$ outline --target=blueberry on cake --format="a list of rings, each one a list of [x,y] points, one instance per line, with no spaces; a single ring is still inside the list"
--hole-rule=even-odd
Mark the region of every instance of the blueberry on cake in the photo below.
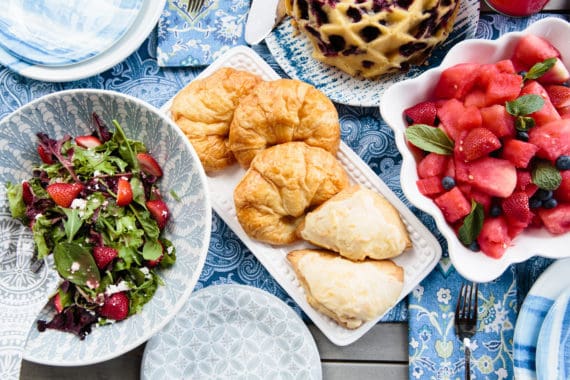
[[[310,39],[313,45],[313,58],[336,67],[353,76],[374,79],[385,73],[407,69],[411,65],[417,65],[423,63],[437,45],[446,39],[452,28],[459,6],[459,0],[286,0],[285,5],[287,14],[292,17],[293,25]]]

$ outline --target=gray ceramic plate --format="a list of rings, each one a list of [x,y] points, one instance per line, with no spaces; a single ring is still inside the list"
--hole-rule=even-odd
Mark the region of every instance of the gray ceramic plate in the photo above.
[[[177,317],[147,343],[142,361],[141,376],[143,380],[163,379],[321,379],[321,363],[315,342],[307,327],[296,313],[280,299],[259,289],[248,286],[227,284],[207,287],[194,293]]]

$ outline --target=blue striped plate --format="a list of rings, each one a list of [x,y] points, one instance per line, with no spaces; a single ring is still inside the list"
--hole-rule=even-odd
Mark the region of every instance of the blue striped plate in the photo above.
[[[516,323],[514,337],[514,350],[513,354],[515,379],[520,380],[537,380],[537,347],[542,327],[548,325],[547,315],[562,292],[570,287],[570,259],[560,259],[551,264],[548,268],[536,281],[526,297],[518,316]],[[569,327],[567,323],[564,329],[568,335]],[[568,355],[568,348],[566,347],[566,355]],[[566,337],[566,346],[568,341]]]
[[[35,1],[5,0],[0,16],[0,45],[13,56],[29,63],[47,66],[64,66],[80,62],[93,57],[107,50],[125,35],[134,22],[142,7],[144,0],[39,0]]]

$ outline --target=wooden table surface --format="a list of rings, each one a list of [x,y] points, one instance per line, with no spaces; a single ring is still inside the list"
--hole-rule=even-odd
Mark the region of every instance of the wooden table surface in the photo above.
[[[367,334],[351,345],[340,347],[334,345],[313,325],[308,326],[317,344],[321,358],[323,371],[323,379],[327,380],[356,379],[362,380],[371,379],[408,379],[408,323],[381,323],[372,328]],[[57,367],[41,365],[25,361],[22,365],[21,380],[48,380],[73,379],[90,380],[113,379],[128,380],[140,378],[140,366],[145,344],[117,358],[99,364],[80,367]],[[545,6],[545,11],[570,12],[570,0],[552,0]],[[486,5],[482,5],[482,12],[490,11]]]

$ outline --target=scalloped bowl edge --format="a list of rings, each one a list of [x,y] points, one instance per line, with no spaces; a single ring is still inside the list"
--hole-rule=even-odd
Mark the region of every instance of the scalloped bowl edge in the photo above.
[[[570,256],[567,248],[570,244],[570,234],[554,236],[542,229],[528,230],[514,239],[513,244],[501,258],[495,259],[480,252],[473,252],[460,243],[454,231],[446,222],[440,210],[433,201],[419,192],[416,185],[417,175],[415,158],[408,147],[404,134],[406,126],[402,115],[405,109],[429,98],[434,89],[437,79],[445,68],[465,62],[492,63],[510,56],[518,39],[523,35],[530,33],[547,38],[562,54],[562,59],[566,66],[570,66],[570,46],[567,42],[570,38],[570,24],[562,19],[549,17],[534,23],[523,31],[507,33],[495,40],[472,39],[460,42],[451,49],[438,67],[428,70],[416,78],[405,80],[390,87],[384,94],[381,101],[380,110],[383,119],[394,132],[396,145],[403,157],[400,177],[403,193],[412,204],[433,217],[439,230],[446,239],[450,258],[455,268],[464,278],[477,282],[489,282],[499,277],[512,264],[522,262],[535,255],[550,258],[558,258]],[[550,242],[545,248],[544,239]]]

